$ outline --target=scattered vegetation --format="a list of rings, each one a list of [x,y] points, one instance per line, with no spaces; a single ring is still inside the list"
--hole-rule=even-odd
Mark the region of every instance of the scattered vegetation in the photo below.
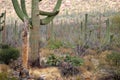
[[[113,65],[111,66],[117,66],[115,67],[120,66],[120,52],[114,52],[112,53],[107,55],[107,57],[109,64]]]
[[[0,61],[6,64],[10,64],[8,63],[12,60],[16,60],[20,55],[19,50],[15,48],[9,46],[5,44],[6,45],[2,44],[1,43],[0,52]]]
[[[9,74],[4,72],[0,73],[0,80],[19,80],[17,78],[9,76]]]
[[[53,54],[52,54],[48,56],[46,64],[50,66],[58,66],[62,59],[59,57]]]
[[[64,59],[64,61],[69,63],[74,66],[81,66],[83,63],[83,59],[80,58],[75,56],[66,55]]]
[[[78,72],[80,72],[78,68],[67,62],[62,62],[60,65],[60,69],[62,76],[68,77],[69,76],[74,76],[78,74],[80,73]]]
[[[118,14],[114,15],[111,19],[112,19],[112,24],[117,26],[120,31],[120,15]]]
[[[48,43],[47,48],[52,49],[57,49],[63,46],[63,42],[58,40],[49,40]]]
[[[48,57],[47,62],[46,64],[52,66],[58,66],[60,70],[62,75],[65,76],[71,76],[79,74],[79,69],[77,67],[81,66],[83,64],[83,60],[81,58],[77,57],[73,56],[75,57],[68,55],[62,56],[60,57],[53,54],[52,54]]]
[[[119,80],[120,78],[120,52],[112,52],[112,53],[107,55],[107,60],[109,64],[111,69],[112,77],[114,80]]]
[[[73,66],[81,66],[83,63],[83,59],[80,58],[75,56],[70,56],[69,54],[64,56],[61,56],[61,57],[54,55],[56,54],[50,54],[52,55],[48,56],[47,60],[47,64],[51,66],[58,66],[63,62],[65,62],[71,64]]]

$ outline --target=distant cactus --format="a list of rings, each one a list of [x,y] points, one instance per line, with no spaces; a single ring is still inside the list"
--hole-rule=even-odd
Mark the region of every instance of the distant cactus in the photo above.
[[[81,32],[82,34],[83,28],[83,23],[82,20],[80,26]]]
[[[84,30],[85,34],[86,35],[84,36],[86,41],[87,37],[87,28],[88,18],[88,14],[85,14],[85,25]]]
[[[40,35],[39,30],[40,32],[39,28],[40,30],[40,25],[45,25],[49,23],[50,23],[50,20],[51,22],[58,13],[59,13],[59,9],[61,5],[62,1],[63,0],[58,0],[54,9],[53,12],[47,12],[39,10],[39,2],[43,0],[31,0],[32,5],[31,10],[31,18],[29,17],[27,13],[26,8],[25,0],[20,0],[21,4],[22,5],[19,5],[18,0],[11,0],[14,8],[19,18],[24,22],[24,19],[28,20],[28,21],[31,26],[29,26],[31,29],[30,40],[31,52],[30,57],[30,61],[35,62],[36,62],[37,59],[39,59],[39,53],[38,55],[39,51]],[[47,16],[45,17],[47,18],[42,19],[41,20],[39,15]],[[39,64],[38,62],[37,64]]]
[[[110,24],[109,26],[110,22],[109,24],[109,19],[107,19],[106,22],[106,37],[108,44],[110,41]]]
[[[119,32],[120,30],[120,15],[115,15],[111,17],[112,23],[112,24],[116,24],[118,26]]]

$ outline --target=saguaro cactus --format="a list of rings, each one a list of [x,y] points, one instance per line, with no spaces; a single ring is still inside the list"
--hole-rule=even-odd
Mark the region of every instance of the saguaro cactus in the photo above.
[[[108,44],[110,41],[110,27],[109,23],[110,25],[109,20],[108,18],[106,21],[106,39]]]
[[[6,11],[2,13],[1,12],[0,19],[0,31],[2,31],[2,43],[4,43],[6,39],[5,40],[6,35],[5,32],[6,34],[5,29],[5,25],[6,15]]]
[[[28,63],[28,59],[29,49],[29,32],[28,23],[25,19],[24,22],[24,27],[22,31],[22,43],[23,41],[22,46],[22,57],[23,67],[27,68]]]
[[[19,18],[23,21],[24,21],[24,18],[29,21],[29,24],[31,25],[30,29],[31,27],[30,42],[31,51],[30,58],[29,60],[34,62],[39,58],[38,54],[39,56],[39,46],[40,38],[39,34],[40,36],[39,30],[40,32],[39,28],[40,30],[40,25],[45,25],[47,24],[54,19],[55,16],[59,13],[59,9],[61,5],[62,0],[58,0],[54,9],[53,12],[47,12],[39,10],[39,2],[43,0],[30,0],[32,1],[31,4],[32,2],[31,6],[32,4],[31,11],[31,19],[28,15],[26,9],[25,0],[20,0],[21,4],[22,5],[19,5],[18,0],[11,0],[15,10]],[[47,16],[46,18],[42,19],[41,20],[39,15]]]
[[[88,18],[88,14],[85,14],[85,24],[83,25],[85,25],[84,29],[85,33],[85,37],[84,35],[86,41],[87,37],[87,28]]]

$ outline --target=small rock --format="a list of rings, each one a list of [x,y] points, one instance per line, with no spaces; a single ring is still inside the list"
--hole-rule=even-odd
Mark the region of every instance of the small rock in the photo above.
[[[97,59],[92,58],[91,60],[95,68],[96,69],[99,65],[99,60]]]
[[[19,76],[21,77],[19,78],[29,78],[29,71],[27,69],[23,68],[20,72]]]

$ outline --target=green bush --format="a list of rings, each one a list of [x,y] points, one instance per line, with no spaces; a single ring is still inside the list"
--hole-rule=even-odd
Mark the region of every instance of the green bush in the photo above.
[[[82,65],[83,64],[83,60],[81,58],[73,56],[67,55],[63,56],[59,57],[61,56],[56,56],[55,54],[52,54],[48,57],[47,61],[47,65],[52,66],[58,66],[61,72],[62,76],[67,76],[65,77],[72,76],[79,74],[80,70],[79,72],[78,66]]]
[[[12,60],[10,59],[15,60],[20,56],[19,50],[15,48],[9,47],[4,47],[3,49],[3,46],[0,50],[0,62],[5,62],[3,63],[10,64],[8,63]]]
[[[115,67],[120,66],[120,52],[112,52],[112,53],[107,55],[107,59],[109,63],[113,66],[117,66]]]
[[[66,48],[76,48],[74,47],[76,46],[71,43],[66,41],[66,43],[65,41],[63,47]]]
[[[5,44],[0,44],[0,49],[5,49],[11,47],[9,45]]]
[[[47,62],[47,64],[50,66],[58,66],[60,62],[60,57],[58,57],[53,54],[52,54],[48,57]]]
[[[120,47],[120,37],[117,37],[120,36],[120,35],[118,35],[116,36],[114,36],[111,43],[112,46]]]
[[[74,66],[79,66],[83,64],[83,59],[80,58],[75,56],[66,55],[65,59],[63,60],[66,62],[70,63]]]
[[[113,16],[112,17],[111,19],[113,27],[112,29],[114,29],[115,31],[115,28],[118,32],[120,29],[120,15],[118,14],[117,14]]]
[[[0,80],[19,80],[13,77],[11,77],[7,74],[9,73],[2,72],[4,73],[0,73]]]
[[[77,68],[77,67],[70,64],[66,62],[62,62],[64,63],[61,63],[59,68],[62,76],[69,77],[70,76],[74,76],[78,74],[79,74],[80,70],[79,72],[79,68]]]
[[[51,49],[57,49],[63,46],[63,43],[61,41],[57,40],[49,40],[48,43],[47,47]]]
[[[112,72],[113,80],[120,80],[120,52],[112,52],[112,53],[107,55],[107,60],[110,65],[110,69]]]
[[[120,15],[117,14],[117,15],[112,16],[112,22],[116,24],[120,24]]]
[[[66,62],[74,66],[79,66],[83,64],[83,60],[81,58],[74,56],[66,55],[65,57],[63,56],[60,57],[53,54],[51,54],[47,59],[47,64],[51,66],[57,66],[62,62]]]

